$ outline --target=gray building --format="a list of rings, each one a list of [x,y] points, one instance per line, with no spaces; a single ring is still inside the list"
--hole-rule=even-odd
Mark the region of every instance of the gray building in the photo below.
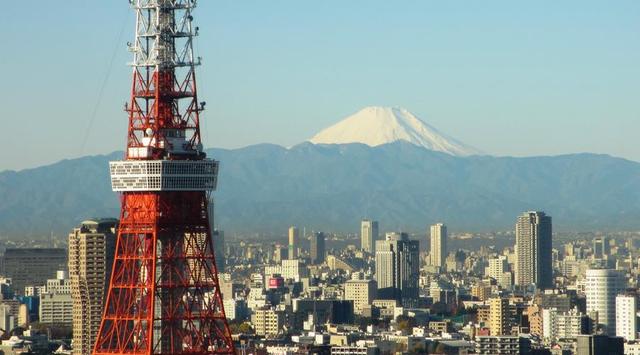
[[[553,288],[552,249],[552,219],[543,212],[529,211],[518,217],[516,225],[516,242],[515,247],[516,257],[515,284],[521,286],[527,286],[534,285],[538,288],[543,289]]]
[[[377,299],[394,299],[402,302],[404,306],[409,306],[418,299],[418,286],[420,259],[419,258],[419,241],[415,240],[410,240],[406,233],[387,233],[385,240],[376,241],[376,279],[378,286]]]
[[[599,259],[601,259],[606,256],[610,255],[611,248],[610,247],[609,238],[605,236],[599,236],[594,238],[593,243],[593,254],[594,258]]]
[[[326,253],[325,246],[325,237],[324,233],[320,232],[312,233],[310,244],[310,255],[312,264],[321,264],[324,262]]]
[[[226,247],[224,231],[218,230],[217,229],[212,231],[212,243],[214,250],[214,254],[215,262],[218,272],[224,272],[225,270],[226,259],[225,258],[225,251]]]
[[[621,337],[611,337],[604,335],[581,335],[577,337],[577,344],[576,355],[617,355],[624,354],[624,339]]]
[[[3,268],[5,276],[12,279],[13,287],[16,293],[23,295],[25,286],[37,286],[44,285],[48,279],[55,278],[58,270],[62,270],[67,271],[67,251],[62,248],[8,248],[5,252],[3,260]]]

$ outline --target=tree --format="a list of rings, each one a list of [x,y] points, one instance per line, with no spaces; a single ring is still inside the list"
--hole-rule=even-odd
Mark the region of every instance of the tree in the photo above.
[[[416,323],[415,318],[406,316],[404,315],[399,315],[396,319],[396,328],[404,332],[408,332],[413,329],[412,328],[416,326]]]

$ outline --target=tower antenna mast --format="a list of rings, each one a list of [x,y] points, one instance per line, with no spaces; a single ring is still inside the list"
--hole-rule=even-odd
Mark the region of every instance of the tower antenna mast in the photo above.
[[[110,162],[112,189],[121,194],[121,213],[112,272],[103,316],[93,351],[94,355],[111,354],[235,354],[235,349],[225,315],[214,256],[211,228],[207,211],[210,195],[217,183],[218,162],[207,158],[202,148],[200,132],[200,114],[206,104],[198,102],[195,69],[201,61],[193,55],[193,39],[199,32],[192,24],[192,12],[196,6],[196,0],[129,0],[136,15],[135,41],[128,46],[133,55],[133,75],[131,98],[125,109],[129,118],[125,160]]]

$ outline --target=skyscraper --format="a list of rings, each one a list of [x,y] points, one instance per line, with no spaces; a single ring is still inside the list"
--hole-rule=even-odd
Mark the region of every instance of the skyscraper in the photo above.
[[[410,240],[406,233],[387,233],[385,240],[376,241],[376,278],[378,285],[378,299],[395,299],[401,301],[405,306],[409,305],[418,299],[419,259],[419,241],[415,240]]]
[[[69,235],[69,274],[71,286],[71,294],[73,305],[73,350],[74,354],[82,355],[91,353],[100,324],[105,296],[112,269],[118,220],[112,219],[86,220]]]
[[[310,245],[310,255],[312,264],[320,264],[324,262],[325,258],[325,234],[321,232],[317,232],[312,234]]]
[[[616,270],[608,269],[588,269],[586,272],[586,282],[585,286],[586,292],[586,304],[587,312],[591,312],[596,311],[598,316],[598,323],[602,325],[607,334],[613,336],[616,330],[616,296],[620,293],[624,291],[626,285],[623,274]]]
[[[605,256],[609,255],[610,253],[610,249],[609,238],[605,236],[599,236],[594,238],[593,243],[593,248],[594,250],[593,257],[597,259],[601,259]]]
[[[208,209],[209,222],[211,231],[212,244],[214,249],[214,253],[215,263],[219,272],[224,272],[226,262],[225,257],[226,249],[224,232],[216,228],[215,221],[215,202],[213,196],[210,196],[209,200]]]
[[[361,220],[361,249],[367,252],[371,253],[375,253],[375,244],[378,238],[379,230],[377,221],[373,221],[368,219]]]
[[[218,230],[216,229],[212,231],[212,242],[214,246],[214,253],[215,261],[218,271],[224,272],[226,263],[225,254],[226,247],[224,231]]]
[[[293,226],[291,226],[288,231],[288,238],[289,242],[288,247],[288,258],[291,259],[295,259],[298,257],[299,239],[299,231],[297,227]]]
[[[515,250],[516,256],[515,279],[515,285],[528,286],[533,284],[538,288],[549,288],[553,287],[552,260],[552,219],[543,212],[529,211],[518,217],[516,225],[516,241]]]
[[[441,223],[430,226],[430,248],[430,257],[431,265],[434,266],[443,267],[444,266],[447,254],[447,227]]]

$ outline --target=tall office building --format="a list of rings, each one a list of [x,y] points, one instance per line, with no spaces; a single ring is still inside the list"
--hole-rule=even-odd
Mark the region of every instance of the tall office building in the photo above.
[[[19,248],[21,249],[8,248],[5,252],[3,262],[4,276],[12,279],[12,283],[15,293],[24,294],[25,286],[33,286],[44,285],[47,280],[56,277],[57,270],[67,270],[67,250],[60,248]]]
[[[432,266],[443,267],[445,266],[445,264],[447,253],[447,227],[441,223],[430,226],[430,260]]]
[[[616,298],[616,311],[615,315],[616,319],[616,336],[622,337],[629,341],[637,340],[637,313],[638,309],[637,302],[637,295],[634,293],[628,293],[626,294],[619,294]]]
[[[626,283],[623,274],[617,270],[607,269],[588,269],[586,272],[586,282],[585,286],[586,292],[586,306],[587,312],[597,312],[598,323],[603,326],[607,334],[613,336],[616,330],[616,296],[625,290]]]
[[[225,257],[226,251],[224,231],[218,229],[215,224],[215,202],[213,196],[211,196],[207,207],[208,209],[209,222],[210,226],[212,242],[214,253],[215,262],[218,272],[224,272],[226,262]]]
[[[91,353],[100,324],[104,305],[104,300],[111,273],[115,249],[116,231],[118,220],[112,219],[86,220],[69,235],[69,273],[71,288],[71,295],[73,306],[73,334],[74,354],[83,355]]]
[[[406,233],[387,233],[385,240],[380,240],[376,242],[376,279],[378,286],[377,299],[393,299],[401,301],[405,306],[410,305],[418,299],[418,290],[419,268],[420,261],[419,256],[419,241],[415,240],[410,240]]]
[[[379,233],[378,222],[367,219],[361,221],[361,249],[367,252],[371,253],[375,253],[375,244],[378,238]]]
[[[225,272],[225,266],[226,262],[225,255],[226,245],[224,231],[218,230],[216,229],[211,232],[213,247],[214,245],[214,251],[215,263],[217,268],[219,272]]]
[[[542,212],[531,211],[519,216],[516,225],[516,241],[515,250],[516,256],[515,279],[515,285],[528,286],[533,284],[538,288],[553,288],[552,249],[552,222],[551,217]]]
[[[322,264],[325,259],[325,234],[321,232],[317,232],[312,234],[310,244],[310,255],[312,264]]]
[[[597,259],[601,259],[606,256],[610,255],[610,249],[609,238],[605,236],[599,236],[594,238],[593,243],[593,257]]]
[[[299,231],[297,227],[293,226],[291,226],[288,231],[288,238],[289,242],[288,247],[288,258],[291,259],[297,259],[298,257],[299,239]]]

